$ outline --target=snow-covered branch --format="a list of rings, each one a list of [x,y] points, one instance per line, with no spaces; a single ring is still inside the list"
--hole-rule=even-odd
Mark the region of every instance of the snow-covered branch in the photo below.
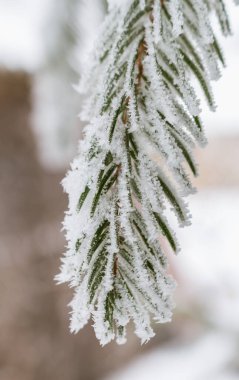
[[[69,210],[66,215],[64,224],[69,248],[62,261],[61,273],[57,277],[60,282],[68,282],[76,289],[72,303],[71,331],[77,332],[93,317],[96,335],[103,345],[116,338],[118,343],[125,342],[125,328],[130,320],[134,320],[136,333],[143,343],[148,341],[154,334],[150,324],[150,316],[157,322],[163,323],[171,320],[173,304],[172,298],[175,282],[167,272],[166,250],[178,251],[177,240],[165,216],[168,205],[177,216],[180,226],[189,224],[189,215],[183,197],[193,192],[188,171],[197,176],[197,168],[192,153],[195,144],[205,145],[205,138],[200,118],[200,101],[192,83],[193,77],[198,81],[210,108],[216,110],[209,81],[218,79],[225,61],[210,21],[211,13],[215,13],[220,25],[222,33],[226,36],[231,33],[227,14],[222,0],[126,0],[110,2],[110,10],[102,29],[100,37],[90,58],[90,64],[79,86],[79,91],[90,94],[82,112],[82,118],[88,121],[80,147],[80,151],[64,181],[64,187],[69,196]],[[169,244],[162,244],[162,238]]]

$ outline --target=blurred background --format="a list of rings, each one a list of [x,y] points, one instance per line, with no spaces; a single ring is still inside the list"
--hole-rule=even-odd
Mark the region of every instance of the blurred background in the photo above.
[[[67,206],[67,199],[61,188],[60,182],[77,150],[77,142],[81,134],[82,126],[77,116],[83,99],[72,89],[80,77],[83,66],[106,10],[105,0],[0,0],[0,259],[0,380],[95,380],[99,379],[118,380],[239,380],[239,130],[238,88],[239,84],[239,10],[228,0],[228,8],[232,21],[233,37],[222,41],[228,67],[224,70],[222,79],[213,85],[218,106],[217,113],[210,114],[202,102],[203,117],[209,144],[205,149],[196,151],[200,169],[200,177],[194,182],[200,191],[189,200],[192,217],[192,226],[179,231],[175,225],[182,250],[178,257],[170,257],[171,266],[178,283],[175,299],[177,304],[172,324],[154,326],[158,334],[149,344],[142,346],[130,330],[127,344],[119,347],[113,343],[104,348],[100,347],[94,335],[92,327],[88,326],[77,335],[70,335],[68,328],[68,306],[73,292],[63,285],[56,286],[53,279],[58,269],[65,242],[61,229],[61,222]]]

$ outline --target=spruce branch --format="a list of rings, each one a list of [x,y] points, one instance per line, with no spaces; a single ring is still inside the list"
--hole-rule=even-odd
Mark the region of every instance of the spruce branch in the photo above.
[[[192,77],[198,81],[210,108],[216,109],[209,81],[219,79],[221,67],[225,64],[223,55],[210,22],[211,13],[215,13],[224,36],[231,34],[231,29],[223,0],[125,0],[116,5],[112,2],[98,41],[91,57],[91,64],[81,81],[80,91],[90,94],[82,112],[82,118],[88,121],[78,157],[73,162],[70,170],[63,182],[65,190],[69,195],[69,208],[64,223],[69,248],[62,260],[61,273],[57,276],[58,282],[68,282],[76,289],[72,303],[71,330],[76,333],[93,317],[96,334],[102,346],[115,338],[119,344],[126,341],[126,327],[131,319],[135,325],[135,332],[142,342],[148,341],[154,334],[150,322],[152,316],[157,323],[170,322],[174,305],[172,298],[175,282],[167,271],[167,251],[179,252],[178,242],[166,218],[168,206],[175,213],[181,226],[188,225],[190,217],[184,197],[194,191],[188,174],[197,175],[197,167],[193,155],[195,144],[204,145],[206,141],[199,115],[201,111],[199,99],[192,84]]]

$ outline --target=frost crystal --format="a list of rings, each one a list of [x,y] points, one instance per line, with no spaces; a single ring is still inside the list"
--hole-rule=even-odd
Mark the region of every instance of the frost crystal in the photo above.
[[[196,143],[204,145],[205,139],[200,118],[200,106],[198,97],[191,83],[191,77],[196,78],[211,109],[215,108],[209,81],[220,77],[220,66],[224,66],[224,59],[209,19],[212,12],[216,13],[223,35],[230,35],[230,27],[223,0],[129,0],[119,1],[111,0],[109,11],[88,67],[79,87],[81,92],[86,91],[89,95],[81,115],[88,121],[79,153],[63,183],[65,190],[69,195],[69,209],[66,215],[64,225],[68,242],[68,249],[62,261],[61,273],[57,276],[58,282],[68,282],[76,289],[72,303],[71,330],[76,332],[82,328],[92,316],[96,334],[102,345],[114,339],[120,344],[126,342],[126,327],[131,319],[135,325],[135,332],[144,343],[154,335],[150,322],[151,316],[157,322],[163,323],[171,320],[173,306],[172,295],[176,284],[167,271],[167,251],[179,251],[177,240],[165,216],[168,205],[176,215],[181,226],[189,224],[189,215],[183,197],[193,192],[188,171],[197,176],[197,167],[191,153]]]

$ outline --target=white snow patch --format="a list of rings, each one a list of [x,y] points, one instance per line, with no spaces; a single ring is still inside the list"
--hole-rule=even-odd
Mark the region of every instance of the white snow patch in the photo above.
[[[134,380],[176,380],[218,380],[218,376],[230,359],[234,348],[228,338],[222,335],[210,334],[193,343],[181,343],[170,345],[166,345],[136,360],[123,371],[108,378],[107,380],[123,380],[127,379]],[[227,377],[221,377],[221,380],[227,380],[231,379]]]

